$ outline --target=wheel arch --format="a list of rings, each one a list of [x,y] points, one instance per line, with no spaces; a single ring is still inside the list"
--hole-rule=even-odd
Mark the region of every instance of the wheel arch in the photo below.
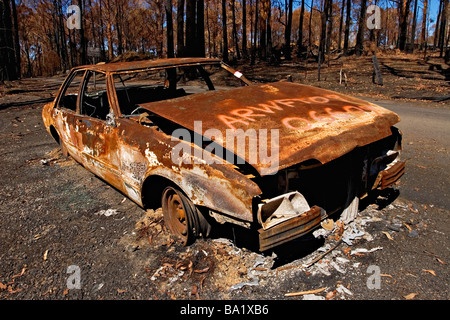
[[[161,207],[161,200],[162,194],[165,188],[169,186],[175,187],[181,191],[187,196],[186,192],[176,183],[172,180],[167,177],[158,174],[154,174],[146,177],[142,185],[141,198],[142,204],[144,209],[156,209]]]
[[[49,130],[51,135],[58,144],[60,144],[60,137],[57,131],[53,125],[50,125]]]

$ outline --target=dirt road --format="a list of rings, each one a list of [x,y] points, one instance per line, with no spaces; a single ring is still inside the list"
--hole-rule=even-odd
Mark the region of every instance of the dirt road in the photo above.
[[[308,299],[359,300],[386,299],[402,300],[409,299],[449,299],[449,183],[449,148],[450,110],[443,108],[434,108],[432,104],[373,101],[399,112],[403,120],[401,126],[405,139],[403,157],[408,160],[407,172],[398,188],[399,192],[391,191],[380,196],[375,203],[362,202],[360,216],[347,229],[347,239],[320,259],[318,257],[336,245],[332,234],[305,237],[264,255],[254,250],[241,230],[223,228],[207,240],[199,240],[190,247],[182,247],[172,241],[162,223],[160,210],[146,212],[72,160],[62,158],[56,144],[44,129],[40,115],[42,104],[0,110],[0,163],[2,176],[0,186],[0,299],[181,299],[185,300],[206,299],[228,300],[233,299],[285,300]],[[285,295],[314,289],[316,293],[291,296]]]

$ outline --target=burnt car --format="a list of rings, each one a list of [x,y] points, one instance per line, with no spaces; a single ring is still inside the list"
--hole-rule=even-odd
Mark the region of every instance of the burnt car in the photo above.
[[[401,134],[394,125],[399,121],[398,115],[377,105],[342,94],[310,86],[284,81],[260,84],[252,83],[244,75],[217,59],[199,58],[172,58],[80,66],[71,70],[53,102],[43,107],[43,120],[47,130],[59,144],[64,154],[69,155],[93,173],[122,192],[142,208],[162,208],[166,227],[185,244],[191,243],[196,237],[209,235],[212,225],[230,223],[251,230],[259,240],[259,250],[264,251],[304,235],[319,227],[322,220],[336,215],[345,222],[353,220],[358,212],[358,200],[375,190],[391,187],[404,173],[405,163],[400,160]]]

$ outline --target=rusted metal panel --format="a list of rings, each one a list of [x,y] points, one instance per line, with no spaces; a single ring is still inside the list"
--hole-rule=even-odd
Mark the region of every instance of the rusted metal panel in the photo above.
[[[118,124],[120,148],[122,178],[140,190],[146,178],[153,175],[162,176],[172,181],[180,187],[196,205],[205,206],[247,221],[252,221],[252,198],[261,193],[259,187],[252,181],[234,169],[232,165],[204,164],[205,163],[194,164],[193,159],[190,164],[172,162],[171,154],[176,144],[185,142],[171,140],[171,136],[160,131],[155,127],[147,127],[138,125],[135,119],[118,119]],[[141,168],[133,173],[129,171],[133,168]],[[134,179],[130,178],[134,173]]]
[[[224,138],[229,131],[244,130],[279,129],[279,165],[274,172],[309,159],[316,159],[322,163],[326,163],[352,150],[356,147],[365,145],[386,137],[392,134],[390,127],[399,121],[399,117],[389,110],[365,101],[318,88],[286,82],[280,82],[213,92],[207,92],[167,101],[142,104],[143,108],[200,134],[204,134],[209,129],[220,129]],[[248,148],[242,149],[236,144],[228,147],[226,139],[222,141],[215,139],[217,143],[249,162],[254,156]],[[259,162],[253,164],[260,173],[270,165]],[[197,132],[194,122],[202,120],[202,132]],[[267,137],[268,146],[272,143],[270,133]]]
[[[259,229],[260,250],[264,251],[297,238],[302,236],[308,233],[315,227],[319,225],[321,221],[321,207],[313,206],[309,211],[305,212],[299,216],[286,221],[267,230]]]
[[[380,187],[382,190],[388,188],[388,187],[393,185],[396,181],[398,181],[405,171],[405,162],[403,161],[399,161],[396,163],[388,169],[385,170],[379,173],[381,177],[381,182]]]

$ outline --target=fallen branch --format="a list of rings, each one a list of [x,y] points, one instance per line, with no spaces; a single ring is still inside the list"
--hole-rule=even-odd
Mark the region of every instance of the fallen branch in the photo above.
[[[323,287],[323,288],[312,290],[298,292],[292,293],[288,293],[284,295],[287,297],[296,296],[300,295],[313,294],[321,292],[329,288],[327,287]]]
[[[320,255],[307,265],[306,264],[306,268],[308,268],[310,267],[318,261],[320,260],[329,253],[333,250],[337,248],[342,242],[342,240],[339,240],[334,247],[333,247],[329,249],[324,253]]]

